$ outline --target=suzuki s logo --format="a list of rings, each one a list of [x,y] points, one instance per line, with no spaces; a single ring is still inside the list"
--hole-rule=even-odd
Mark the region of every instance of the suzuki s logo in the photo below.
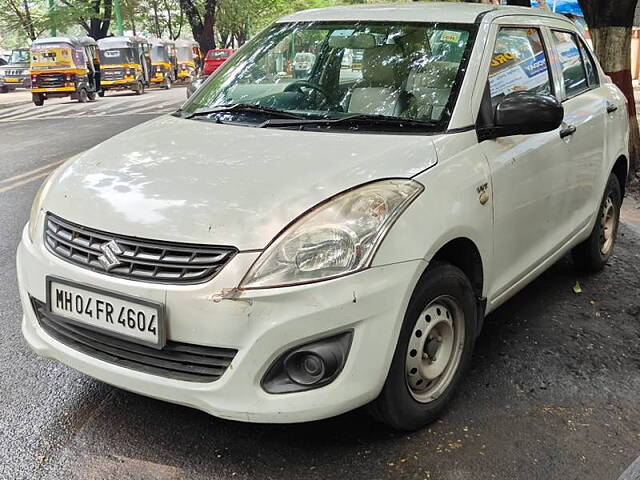
[[[104,268],[108,271],[114,267],[120,265],[121,263],[117,256],[123,253],[123,252],[119,245],[114,241],[116,240],[112,240],[104,244],[99,247],[103,254],[97,257]]]

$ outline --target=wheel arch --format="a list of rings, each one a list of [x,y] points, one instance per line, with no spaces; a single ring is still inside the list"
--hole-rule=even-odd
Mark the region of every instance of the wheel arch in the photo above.
[[[457,237],[449,241],[440,247],[432,256],[429,263],[438,262],[447,262],[459,268],[463,271],[469,280],[473,288],[477,298],[481,298],[483,294],[485,279],[485,270],[482,257],[480,251],[474,242],[467,237]]]
[[[615,162],[612,169],[611,173],[615,174],[618,179],[620,186],[622,197],[624,197],[628,180],[629,172],[629,162],[625,155],[620,155]]]

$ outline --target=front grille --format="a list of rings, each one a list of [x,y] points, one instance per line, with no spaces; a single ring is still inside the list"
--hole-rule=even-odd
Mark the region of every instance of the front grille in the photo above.
[[[124,74],[123,70],[119,69],[115,70],[116,69],[103,69],[102,72],[102,76],[105,81],[120,80],[124,78]]]
[[[5,70],[5,75],[10,76],[26,77],[25,73],[24,75],[23,73],[24,69],[7,69],[9,70]]]
[[[99,272],[131,280],[170,284],[190,284],[208,281],[221,271],[237,252],[234,247],[220,246],[207,246],[171,243],[112,234],[80,226],[64,220],[48,212],[45,222],[44,240],[48,250],[57,256],[74,264]],[[101,248],[106,244],[114,242],[121,253],[115,253],[116,262],[106,262],[105,253]]]
[[[63,87],[65,82],[64,74],[42,74],[37,76],[37,86],[45,88]]]
[[[137,371],[174,379],[193,382],[213,382],[220,378],[228,368],[238,350],[226,348],[204,346],[168,341],[163,349],[159,350],[123,340],[72,324],[51,313],[43,302],[31,297],[31,301],[39,324],[48,335],[69,347],[100,360]]]

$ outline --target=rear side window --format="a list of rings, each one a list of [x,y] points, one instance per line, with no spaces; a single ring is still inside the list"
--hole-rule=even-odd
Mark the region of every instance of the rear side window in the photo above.
[[[539,29],[520,27],[509,27],[501,28],[497,36],[489,73],[489,82],[492,102],[494,106],[505,96],[511,93],[525,91],[550,94],[551,88],[548,59],[544,48]]]
[[[566,97],[571,98],[584,92],[590,88],[584,63],[583,63],[579,45],[576,36],[568,32],[556,31],[552,31],[552,35],[561,64]]]

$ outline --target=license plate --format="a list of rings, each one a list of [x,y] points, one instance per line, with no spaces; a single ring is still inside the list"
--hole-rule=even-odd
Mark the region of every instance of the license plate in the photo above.
[[[164,309],[162,305],[152,302],[79,284],[57,278],[47,277],[47,305],[50,312],[66,321],[119,338],[160,349],[165,345],[165,328],[163,315]]]
[[[5,82],[8,83],[18,83],[19,81],[19,79],[17,78],[13,78],[5,77]]]

